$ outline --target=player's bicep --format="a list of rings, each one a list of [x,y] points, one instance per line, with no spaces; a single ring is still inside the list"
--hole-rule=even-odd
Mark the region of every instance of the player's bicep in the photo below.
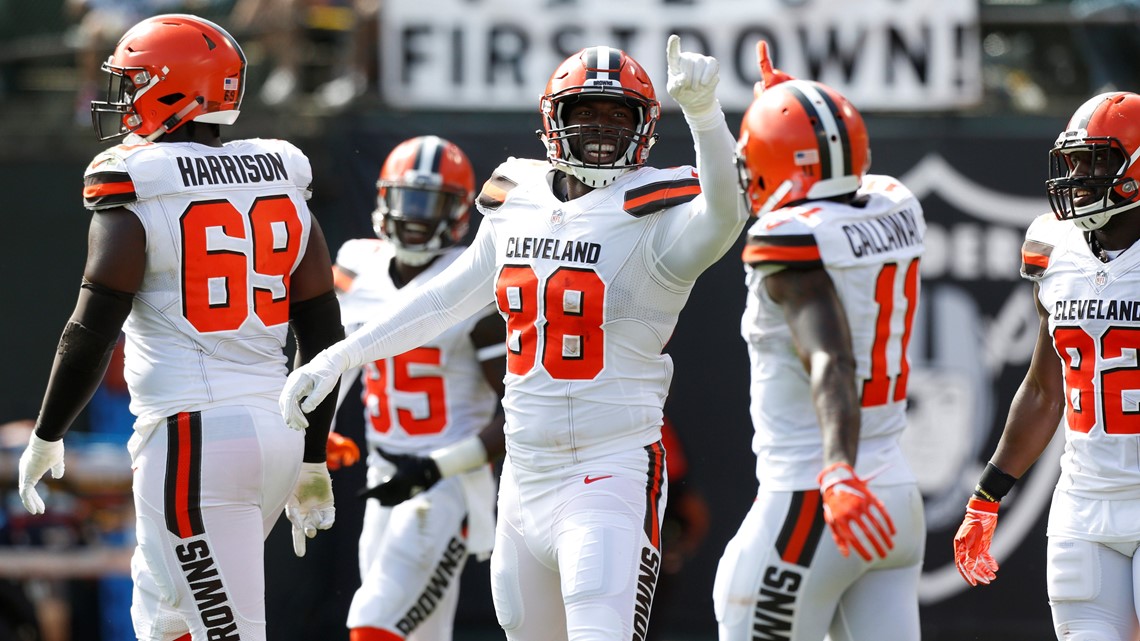
[[[1025,383],[1036,389],[1038,397],[1055,399],[1064,398],[1064,366],[1055,348],[1049,325],[1050,316],[1037,295],[1040,285],[1034,283],[1034,298],[1039,320],[1039,330],[1034,350],[1026,376]]]
[[[133,212],[121,207],[94,211],[88,234],[88,251],[84,271],[84,280],[122,293],[135,294],[141,286],[145,272],[146,258],[146,232],[142,223]]]
[[[764,278],[764,285],[770,298],[781,306],[788,324],[801,360],[809,371],[813,355],[826,355],[836,358],[850,358],[852,353],[850,333],[847,317],[832,281],[824,268],[810,269],[784,269]]]
[[[290,299],[295,302],[309,300],[333,290],[333,272],[330,254],[327,243],[317,219],[314,215],[311,219],[311,227],[308,244],[301,260],[290,279]]]
[[[481,318],[475,325],[469,334],[486,381],[501,398],[505,391],[504,382],[506,371],[506,339],[505,322],[495,311]]]

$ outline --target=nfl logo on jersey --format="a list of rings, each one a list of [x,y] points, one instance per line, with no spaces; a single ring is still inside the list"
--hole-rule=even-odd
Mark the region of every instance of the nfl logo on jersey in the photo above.
[[[555,209],[551,215],[550,221],[552,225],[556,226],[560,225],[563,221],[564,215],[562,209]]]
[[[1107,281],[1107,275],[1103,270],[1099,270],[1094,277],[1094,283],[1098,291],[1104,287]]]

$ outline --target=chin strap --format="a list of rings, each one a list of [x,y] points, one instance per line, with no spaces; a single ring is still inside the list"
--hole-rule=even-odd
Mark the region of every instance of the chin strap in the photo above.
[[[202,105],[204,100],[200,95],[192,100],[181,110],[162,123],[155,131],[144,137],[149,142],[154,142],[157,138],[174,129],[194,110]]]

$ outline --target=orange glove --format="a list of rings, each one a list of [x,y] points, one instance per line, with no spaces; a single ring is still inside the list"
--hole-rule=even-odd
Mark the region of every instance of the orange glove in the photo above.
[[[998,514],[999,503],[972,496],[968,502],[965,517],[957,532],[953,542],[956,565],[961,575],[973,587],[979,583],[988,584],[996,577],[996,571],[1000,568],[989,552],[996,525]]]
[[[824,504],[824,515],[839,550],[846,558],[851,546],[867,562],[873,558],[851,525],[857,525],[880,558],[885,558],[888,551],[893,548],[892,536],[897,532],[884,505],[856,475],[850,465],[843,463],[835,463],[824,469],[818,477]]]
[[[334,471],[356,464],[360,458],[360,450],[353,440],[336,432],[329,432],[326,448],[328,469]]]
[[[757,45],[757,58],[762,77],[762,82],[756,83],[754,87],[754,96],[759,96],[762,91],[775,85],[795,78],[779,70],[773,68],[769,53],[767,41],[760,40]]]

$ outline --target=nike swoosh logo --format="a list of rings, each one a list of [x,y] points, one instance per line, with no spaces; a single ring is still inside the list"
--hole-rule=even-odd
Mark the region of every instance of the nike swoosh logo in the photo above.
[[[590,484],[594,482],[610,478],[614,475],[606,475],[594,477],[587,475],[584,479],[584,484]]]

